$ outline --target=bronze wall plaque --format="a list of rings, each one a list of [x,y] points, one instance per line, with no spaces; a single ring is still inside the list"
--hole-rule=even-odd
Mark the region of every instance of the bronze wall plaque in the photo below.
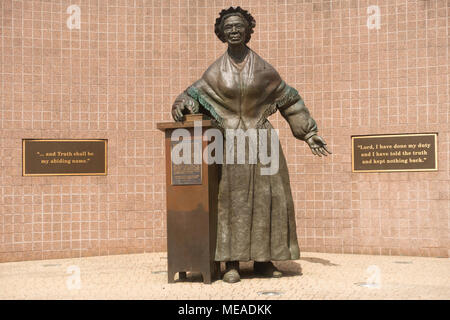
[[[107,139],[102,139],[73,140],[67,139],[62,140],[52,139],[23,139],[23,176],[73,175],[107,175]]]
[[[171,150],[173,150],[173,147],[179,143],[183,143],[188,144],[191,149],[191,163],[187,163],[176,164],[171,161],[171,181],[172,185],[197,185],[202,184],[202,164],[194,164],[194,150],[192,141],[171,141]],[[200,141],[200,147],[201,145],[201,139]]]
[[[352,172],[382,172],[405,171],[438,171],[437,158],[437,133],[423,133],[421,134],[401,134],[379,135],[352,136]]]

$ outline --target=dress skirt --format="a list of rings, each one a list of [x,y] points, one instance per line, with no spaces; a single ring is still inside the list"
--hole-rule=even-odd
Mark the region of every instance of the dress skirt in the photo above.
[[[294,260],[299,259],[300,255],[296,232],[295,214],[286,161],[279,143],[279,169],[275,174],[261,175],[261,168],[266,168],[270,165],[263,165],[258,157],[257,164],[235,164],[227,164],[225,160],[221,167],[221,175],[219,185],[218,208],[218,225],[215,261],[256,261],[260,262],[274,260]],[[272,125],[267,121],[262,124],[263,129],[269,129],[267,137],[270,145],[270,129],[273,129]],[[248,152],[248,143],[246,149]]]

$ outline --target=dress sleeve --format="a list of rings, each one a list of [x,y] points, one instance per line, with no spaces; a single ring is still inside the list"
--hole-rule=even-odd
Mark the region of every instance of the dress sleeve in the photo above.
[[[293,135],[298,139],[305,141],[318,132],[317,124],[310,114],[297,90],[291,87],[282,81],[276,91],[277,95],[275,102],[277,108],[289,124]]]

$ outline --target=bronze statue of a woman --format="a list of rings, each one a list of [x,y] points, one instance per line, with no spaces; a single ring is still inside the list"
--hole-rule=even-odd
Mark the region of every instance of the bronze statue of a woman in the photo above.
[[[175,121],[183,121],[183,115],[194,110],[209,115],[220,130],[237,129],[273,129],[267,118],[278,110],[287,121],[295,137],[306,142],[314,155],[320,156],[329,153],[325,142],[317,133],[317,126],[297,91],[285,83],[275,69],[247,46],[256,23],[253,17],[245,9],[231,7],[220,12],[215,24],[215,33],[221,41],[228,44],[228,50],[208,68],[201,79],[192,84],[186,91],[179,95],[172,107],[172,115]],[[254,271],[258,274],[271,277],[281,277],[282,273],[273,265],[272,260],[296,260],[300,257],[297,239],[294,207],[285,157],[279,148],[279,171],[271,175],[262,175],[260,169],[264,165],[259,161],[255,164],[223,164],[219,183],[217,239],[215,261],[226,261],[226,270],[222,280],[231,283],[239,281],[239,261],[254,261]]]

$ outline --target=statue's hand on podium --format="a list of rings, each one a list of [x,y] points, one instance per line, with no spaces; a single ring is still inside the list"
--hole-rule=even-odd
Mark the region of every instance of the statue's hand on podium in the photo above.
[[[177,98],[172,106],[172,116],[175,121],[183,121],[184,117],[184,114],[194,114],[199,112],[199,103],[195,100],[186,94],[182,92]]]

